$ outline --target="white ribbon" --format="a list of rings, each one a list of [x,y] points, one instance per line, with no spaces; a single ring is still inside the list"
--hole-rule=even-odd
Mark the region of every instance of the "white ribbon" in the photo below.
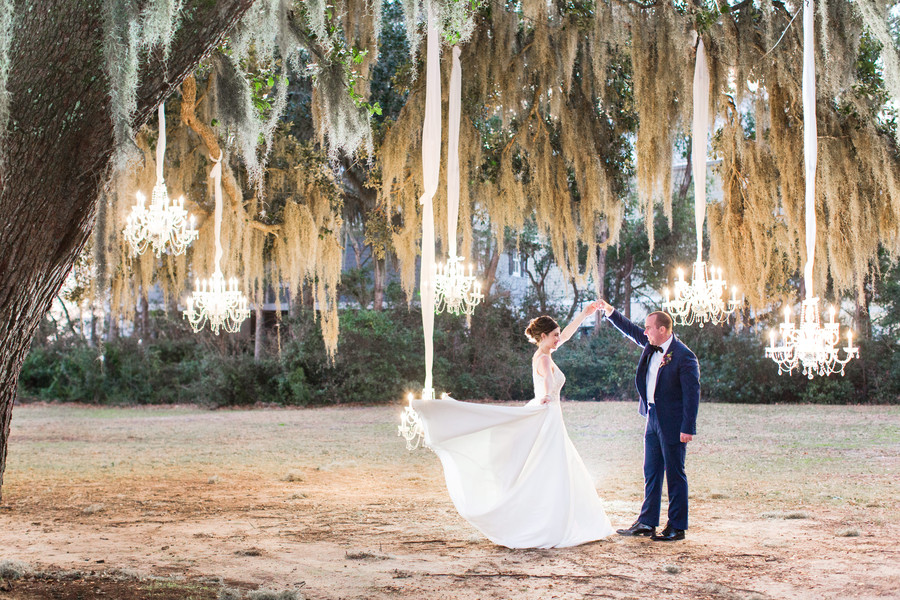
[[[435,254],[434,216],[432,200],[437,190],[439,178],[441,134],[441,89],[439,59],[439,37],[432,3],[428,2],[427,52],[426,63],[426,94],[422,141],[422,152],[424,192],[419,202],[423,205],[423,222],[421,276],[421,297],[423,328],[425,347],[426,374],[424,386],[425,394],[433,394],[432,374],[433,366],[433,339],[435,296],[434,276]]]
[[[807,299],[814,297],[813,288],[813,266],[816,238],[815,181],[817,162],[817,127],[815,107],[816,97],[815,65],[814,58],[814,8],[812,0],[805,0],[803,11],[803,62],[802,85],[804,128],[805,198],[806,244],[807,258],[804,269],[804,280]]]
[[[161,185],[164,181],[163,172],[163,167],[166,143],[165,115],[164,114],[164,105],[162,102],[158,108],[159,137],[156,149],[156,167],[157,185]]]
[[[211,171],[210,177],[214,179],[215,206],[214,221],[215,226],[214,230],[215,244],[215,273],[221,273],[220,264],[223,253],[221,242],[221,229],[223,208],[221,179],[222,177],[222,166],[221,161],[223,154],[220,150],[219,158],[210,158],[214,161],[214,165]]]
[[[702,261],[703,224],[705,220],[706,204],[707,138],[709,118],[709,95],[710,79],[705,48],[702,38],[699,38],[696,54],[695,70],[693,82],[693,110],[692,133],[692,172],[694,180],[695,210],[695,221],[697,244],[697,262]]]
[[[456,239],[458,219],[460,188],[460,175],[459,144],[461,113],[461,79],[460,50],[458,46],[454,46],[452,50],[452,65],[449,92],[449,117],[447,173],[448,201],[448,257],[455,257],[457,253]]]

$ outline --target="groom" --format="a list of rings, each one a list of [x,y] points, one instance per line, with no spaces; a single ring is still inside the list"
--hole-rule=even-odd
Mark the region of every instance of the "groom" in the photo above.
[[[602,299],[601,306],[610,322],[624,335],[643,348],[635,380],[640,399],[639,411],[647,420],[644,437],[644,474],[645,486],[643,506],[639,517],[629,528],[617,530],[619,534],[627,536],[649,535],[654,541],[672,541],[684,539],[688,523],[688,489],[685,467],[686,447],[695,434],[700,392],[698,360],[692,351],[672,334],[673,320],[667,313],[658,311],[647,316],[643,329],[625,317]],[[660,512],[663,475],[667,480],[669,505],[667,524],[660,534],[656,533]]]

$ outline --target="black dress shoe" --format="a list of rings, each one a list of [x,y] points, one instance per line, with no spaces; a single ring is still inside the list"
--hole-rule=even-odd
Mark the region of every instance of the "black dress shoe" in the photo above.
[[[673,528],[671,525],[667,524],[666,526],[659,535],[655,534],[651,535],[651,540],[656,541],[676,541],[685,539],[685,530]]]
[[[625,536],[655,536],[655,528],[642,523],[639,521],[635,521],[628,529],[617,529],[617,534]]]

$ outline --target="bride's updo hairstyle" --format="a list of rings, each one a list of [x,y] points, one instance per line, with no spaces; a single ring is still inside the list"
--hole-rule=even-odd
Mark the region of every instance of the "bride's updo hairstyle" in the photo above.
[[[525,334],[529,341],[535,345],[539,344],[542,334],[549,334],[560,326],[551,316],[544,315],[532,319],[526,329]]]

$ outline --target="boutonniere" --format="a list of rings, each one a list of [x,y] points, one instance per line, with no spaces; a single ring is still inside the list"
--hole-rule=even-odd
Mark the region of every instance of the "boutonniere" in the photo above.
[[[672,358],[672,352],[669,352],[663,356],[663,358],[660,364],[660,368],[664,367],[665,366],[671,362]]]

